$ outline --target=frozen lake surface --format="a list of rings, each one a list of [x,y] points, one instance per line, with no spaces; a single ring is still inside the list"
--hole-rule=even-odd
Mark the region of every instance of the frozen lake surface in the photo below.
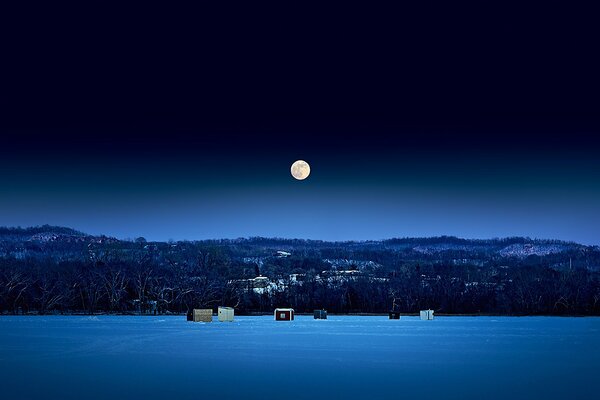
[[[438,317],[432,321],[421,321],[416,317],[402,317],[400,321],[379,317],[330,316],[326,321],[301,316],[292,322],[275,322],[272,317],[238,317],[232,323],[188,323],[184,317],[80,316],[4,317],[0,319],[0,398],[7,399],[267,399],[586,399],[598,398],[596,381],[600,367],[600,318],[513,317]]]

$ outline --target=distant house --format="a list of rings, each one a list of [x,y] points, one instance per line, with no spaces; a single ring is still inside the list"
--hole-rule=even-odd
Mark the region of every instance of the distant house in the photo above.
[[[270,281],[268,277],[265,277],[260,275],[256,277],[248,279],[242,279],[232,280],[227,283],[237,287],[241,289],[245,289],[249,291],[253,289],[260,288],[265,288],[269,285]]]
[[[266,288],[269,284],[269,278],[264,276],[260,275],[248,281],[252,281],[252,287],[255,288]]]
[[[327,311],[323,309],[321,310],[314,310],[314,319],[327,319]]]
[[[274,319],[277,321],[293,321],[294,319],[294,310],[291,308],[276,308],[274,312]]]

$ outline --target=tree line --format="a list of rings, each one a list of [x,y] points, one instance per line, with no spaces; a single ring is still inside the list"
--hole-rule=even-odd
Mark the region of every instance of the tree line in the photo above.
[[[160,251],[140,239],[125,247],[82,246],[79,257],[41,256],[22,258],[0,257],[0,314],[34,313],[121,313],[140,314],[185,313],[193,308],[225,306],[235,307],[238,313],[270,312],[276,307],[293,307],[298,312],[310,312],[320,307],[334,313],[382,313],[393,310],[410,314],[429,307],[439,313],[476,313],[518,315],[600,315],[600,278],[598,272],[583,265],[555,268],[555,259],[536,257],[506,265],[506,260],[489,260],[485,265],[467,264],[456,265],[454,259],[434,258],[409,259],[396,252],[363,250],[379,263],[372,267],[355,268],[357,273],[349,275],[342,273],[323,260],[325,255],[351,258],[345,249],[308,249],[286,258],[269,256],[270,252],[261,250],[266,256],[256,263],[236,257],[229,245],[170,244],[170,251]],[[254,291],[249,280],[259,274],[268,277],[278,288],[273,290]]]

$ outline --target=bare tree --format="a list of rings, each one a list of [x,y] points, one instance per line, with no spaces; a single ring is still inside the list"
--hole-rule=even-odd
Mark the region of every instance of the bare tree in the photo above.
[[[3,284],[0,287],[0,299],[15,313],[20,302],[22,302],[24,295],[33,282],[32,277],[24,271],[22,271],[17,268],[7,268],[2,273],[0,282]]]
[[[39,304],[39,313],[44,314],[62,304],[65,299],[65,291],[61,289],[64,283],[59,280],[57,276],[46,271],[39,274],[39,277],[36,283],[39,294],[36,298]]]
[[[105,273],[101,276],[104,283],[104,288],[108,301],[109,311],[113,312],[120,310],[121,302],[125,295],[128,283],[128,279],[123,269],[116,267],[109,267]]]
[[[78,278],[75,282],[74,286],[79,295],[83,309],[85,309],[89,314],[93,314],[96,312],[99,301],[103,298],[105,294],[103,282],[103,276],[102,271],[99,270],[99,266],[95,264],[84,264],[81,269]]]

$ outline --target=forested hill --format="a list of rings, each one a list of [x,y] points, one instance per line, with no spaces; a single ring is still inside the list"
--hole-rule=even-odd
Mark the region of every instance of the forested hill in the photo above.
[[[281,250],[298,251],[304,254],[312,251],[335,255],[345,259],[347,255],[360,255],[364,261],[369,261],[366,256],[378,259],[387,255],[398,254],[415,259],[448,259],[448,257],[462,257],[479,264],[502,258],[513,258],[522,259],[535,256],[564,262],[573,259],[589,268],[597,266],[590,263],[595,253],[600,251],[599,246],[585,246],[572,242],[514,237],[498,239],[465,239],[449,236],[421,238],[397,238],[374,241],[356,241],[334,242],[314,240],[254,237],[249,238],[172,242],[149,242],[142,238],[122,240],[106,236],[93,236],[69,228],[45,225],[36,227],[22,228],[0,227],[0,258],[55,257],[64,260],[65,256],[61,251],[69,252],[73,259],[87,258],[88,254],[76,252],[90,245],[105,245],[98,248],[116,250],[138,249],[140,243],[153,250],[173,252],[174,245],[202,248],[216,247],[232,256],[268,256],[274,251]],[[460,260],[453,258],[454,262],[465,263],[465,259]]]
[[[251,238],[169,242],[150,242],[142,238],[122,240],[106,236],[94,236],[63,227],[41,226],[30,228],[0,228],[0,312],[183,312],[192,307],[226,305],[236,306],[241,311],[267,311],[278,306],[291,306],[302,312],[323,306],[334,312],[385,312],[392,308],[405,312],[413,312],[421,308],[433,308],[439,312],[458,313],[554,314],[598,314],[600,310],[600,247],[555,240],[542,240],[519,237],[481,240],[462,239],[448,236],[427,238],[399,238],[377,241],[343,242],[255,237]]]

